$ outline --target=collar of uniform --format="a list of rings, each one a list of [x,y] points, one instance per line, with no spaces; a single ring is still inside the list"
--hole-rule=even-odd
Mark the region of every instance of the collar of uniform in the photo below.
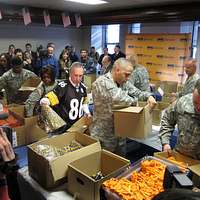
[[[74,86],[73,87],[77,88],[81,85],[79,84],[77,85],[72,82],[71,77],[69,77],[69,79],[70,83]]]
[[[121,87],[119,86],[118,85],[114,80],[111,72],[109,70],[109,72],[104,75],[113,81],[113,82],[116,86],[117,87]]]
[[[13,72],[12,68],[11,70],[11,77],[16,77],[20,76],[21,73],[18,74]]]

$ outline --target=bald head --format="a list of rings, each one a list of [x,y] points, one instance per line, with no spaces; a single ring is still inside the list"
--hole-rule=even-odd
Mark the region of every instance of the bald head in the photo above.
[[[118,83],[119,85],[123,85],[129,78],[129,77],[131,74],[133,70],[133,66],[131,62],[124,58],[120,58],[115,61],[113,66],[112,73],[114,81]]]
[[[186,61],[184,67],[185,67],[185,71],[188,76],[189,77],[195,74],[196,72],[197,64],[197,60],[192,58],[191,58],[187,60]]]

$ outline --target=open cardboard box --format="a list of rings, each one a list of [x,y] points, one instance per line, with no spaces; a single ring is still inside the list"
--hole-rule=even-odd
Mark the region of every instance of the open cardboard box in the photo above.
[[[130,107],[121,109],[113,110],[114,114],[114,128],[115,134],[116,136],[125,137],[129,137],[133,138],[144,139],[148,137],[149,133],[151,133],[152,129],[152,118],[149,107],[147,104],[146,106],[142,107]]]
[[[152,113],[152,124],[155,125],[159,126],[160,124],[163,110],[167,108],[169,105],[169,103],[165,102],[157,102],[157,104],[153,110]],[[138,101],[138,106],[142,106],[143,107],[147,105],[147,103],[145,102],[140,101],[139,103]]]
[[[84,134],[72,132],[69,132],[64,134],[49,138],[39,141],[28,146],[28,157],[29,175],[33,178],[45,188],[51,188],[59,184],[67,181],[67,174],[68,164],[78,159],[86,156],[101,149],[100,143],[95,139],[88,136]],[[41,145],[49,145],[61,148],[69,144],[74,140],[79,143],[83,146],[82,148],[72,152],[67,153],[61,156],[59,156],[54,159],[50,161],[46,159],[35,151],[36,146]]]
[[[173,150],[171,153],[172,156],[175,157],[176,161],[179,161],[184,163],[189,166],[194,166],[192,165],[200,164],[200,160],[196,160],[191,158],[179,153],[179,152]],[[166,152],[156,152],[155,151],[154,156],[160,159],[164,160],[168,162],[170,162],[173,164],[175,163],[168,159],[169,155],[168,154],[170,153]],[[177,164],[176,162],[175,164]]]
[[[36,87],[40,84],[41,80],[39,77],[32,77],[30,78],[25,81],[24,82],[22,85],[22,87]]]
[[[48,136],[47,133],[38,126],[37,125],[37,116],[29,117],[30,118],[25,118],[24,113],[24,106],[22,105],[12,105],[14,106],[9,106],[9,112],[13,113],[12,114],[23,122],[23,125],[18,127],[13,128],[13,145],[14,147],[24,145],[29,144],[33,142],[37,141]]]
[[[83,200],[99,200],[100,198],[100,193],[99,191],[101,186],[104,181],[112,177],[115,177],[125,171],[130,164],[130,161],[124,158],[105,150],[101,150],[101,151],[96,152],[72,162],[69,164],[68,173],[68,186],[67,184],[68,191],[78,197],[78,199]],[[91,176],[95,174],[100,171],[101,171],[104,177],[102,179],[98,180],[94,180]]]
[[[89,132],[89,126],[91,125],[92,121],[92,117],[89,118],[84,116],[81,118],[70,127],[67,131],[68,132],[74,132],[85,133],[89,135],[90,135]]]

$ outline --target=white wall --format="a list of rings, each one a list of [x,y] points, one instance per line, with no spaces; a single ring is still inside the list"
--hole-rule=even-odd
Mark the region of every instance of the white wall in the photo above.
[[[141,28],[141,33],[180,33],[180,22],[165,22],[161,23],[142,23]]]
[[[56,25],[48,27],[47,28],[42,25],[36,25],[32,24],[28,26],[25,26],[21,24],[4,23],[0,23],[0,52],[6,52],[9,44],[13,44],[18,48],[22,48],[20,49],[24,50],[24,45],[28,42],[32,44],[34,51],[41,43],[45,48],[47,44],[46,43],[51,42],[55,43],[56,47],[56,53],[55,51],[56,56],[58,56],[64,47],[68,44],[73,44],[76,49],[78,54],[79,54],[80,47],[81,48],[89,48],[90,44],[90,27],[86,27],[78,28],[74,27],[64,28],[60,25]]]

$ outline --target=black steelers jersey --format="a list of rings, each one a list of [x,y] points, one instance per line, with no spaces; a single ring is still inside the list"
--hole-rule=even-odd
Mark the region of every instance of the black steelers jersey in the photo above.
[[[52,107],[62,119],[66,122],[68,126],[70,126],[74,123],[80,118],[82,117],[83,113],[83,104],[87,101],[87,97],[86,88],[81,82],[80,85],[78,87],[74,87],[69,80],[66,82],[60,82],[53,92],[57,97],[60,103]]]

